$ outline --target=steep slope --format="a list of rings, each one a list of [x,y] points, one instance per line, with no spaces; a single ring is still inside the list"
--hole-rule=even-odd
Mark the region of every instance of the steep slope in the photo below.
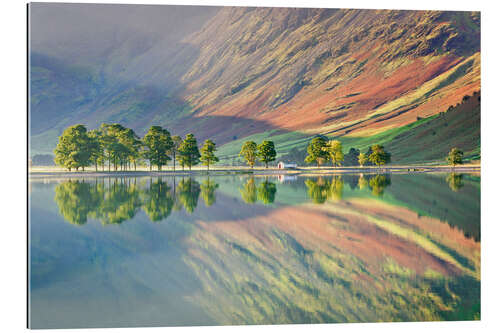
[[[366,137],[412,123],[419,117],[432,116],[459,102],[464,96],[480,89],[480,18],[478,12],[453,12],[222,7],[214,9],[204,16],[199,13],[183,13],[191,21],[179,36],[162,38],[160,33],[146,33],[133,26],[126,28],[137,33],[127,35],[126,43],[113,47],[104,70],[99,71],[104,87],[97,95],[73,100],[71,106],[57,100],[51,109],[63,110],[59,118],[48,117],[43,128],[33,123],[32,130],[37,139],[32,148],[36,151],[49,151],[55,141],[55,133],[76,120],[95,127],[99,121],[120,121],[142,133],[149,124],[160,124],[181,135],[193,130],[201,140],[211,136],[219,145],[228,144],[220,150],[227,156],[233,155],[240,140],[257,135],[287,142],[282,153],[294,146],[304,146],[305,138],[318,133],[349,138]],[[35,95],[38,105],[32,104],[32,113],[46,114],[43,96]],[[36,88],[47,94],[60,90],[44,82]],[[95,62],[95,56],[87,56],[86,63]],[[149,14],[136,14],[141,17],[156,20]],[[55,51],[49,56],[58,58],[61,53]],[[34,79],[38,79],[40,74],[35,72]],[[122,71],[109,70],[121,67]],[[82,104],[72,105],[82,99]]]

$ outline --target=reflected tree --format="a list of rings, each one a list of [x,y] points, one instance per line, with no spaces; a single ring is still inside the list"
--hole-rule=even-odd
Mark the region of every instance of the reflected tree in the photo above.
[[[271,182],[270,182],[266,179],[264,182],[259,185],[257,193],[257,196],[260,201],[265,204],[270,204],[274,202],[275,198],[276,190],[277,192],[275,183]]]
[[[257,191],[255,183],[255,179],[252,177],[247,180],[247,181],[240,190],[241,197],[244,202],[248,204],[254,204],[257,200]]]
[[[89,215],[94,209],[100,205],[100,199],[95,190],[97,188],[91,186],[91,184],[80,181],[74,181],[70,180],[55,186],[55,197],[54,199],[59,208],[60,213],[66,221],[76,225],[82,225],[86,223]]]
[[[316,181],[308,179],[304,182],[308,189],[308,195],[314,203],[323,204],[326,200],[330,200],[337,201],[342,199],[343,195],[343,188],[344,184],[343,180],[341,176],[336,176],[330,180],[318,177]]]
[[[359,190],[360,189],[362,190],[368,186],[368,181],[364,175],[362,174],[360,174],[358,181]]]
[[[462,174],[450,173],[446,178],[446,180],[449,186],[452,191],[457,192],[464,186],[463,180],[463,176]]]
[[[128,179],[114,179],[113,181],[109,180],[108,187],[102,186],[99,194],[102,200],[101,203],[92,214],[92,217],[100,220],[102,224],[119,224],[134,217],[142,205],[140,198],[140,191],[134,180]]]
[[[329,183],[322,178],[323,177],[317,177],[319,178],[315,181],[311,179],[306,179],[305,182],[306,187],[307,186],[308,190],[308,194],[314,203],[321,204],[325,202],[328,197],[329,187]]]
[[[215,203],[216,199],[216,197],[215,193],[217,188],[218,188],[218,184],[208,178],[201,184],[200,188],[201,190],[201,195],[207,207],[211,206]]]
[[[198,200],[200,193],[200,184],[192,178],[182,179],[179,183],[177,187],[177,194],[179,202],[183,205],[185,210],[189,213],[193,213],[195,208],[197,207]]]
[[[343,195],[343,187],[344,183],[341,176],[334,176],[331,181],[328,198],[335,201],[339,201],[342,199]]]
[[[171,189],[166,182],[162,181],[160,178],[155,181],[150,183],[149,187],[142,192],[142,207],[145,213],[147,214],[151,221],[156,222],[166,219],[171,213],[174,205],[174,197],[172,193]]]
[[[391,181],[389,176],[383,175],[375,175],[377,176],[373,177],[369,180],[369,185],[372,190],[372,193],[377,196],[383,196],[385,188],[391,184]]]

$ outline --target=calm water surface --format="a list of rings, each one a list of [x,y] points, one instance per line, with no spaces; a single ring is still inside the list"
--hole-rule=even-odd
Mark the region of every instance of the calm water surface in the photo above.
[[[30,179],[30,320],[32,328],[54,328],[249,324],[314,323],[441,320],[471,320],[480,318],[480,177],[476,175],[442,174],[414,174],[410,175],[351,175],[320,177],[261,177],[253,176],[87,178],[66,180]]]

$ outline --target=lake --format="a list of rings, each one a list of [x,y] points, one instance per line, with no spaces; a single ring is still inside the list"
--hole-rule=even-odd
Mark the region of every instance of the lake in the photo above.
[[[250,324],[319,323],[395,321],[480,320],[480,175],[454,174],[389,174],[326,176],[262,176],[236,175],[192,177],[111,177],[68,179],[43,178],[30,180],[29,279],[30,322],[32,328],[62,328]]]

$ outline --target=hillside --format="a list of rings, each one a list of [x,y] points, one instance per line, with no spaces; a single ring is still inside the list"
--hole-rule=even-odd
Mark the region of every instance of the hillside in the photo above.
[[[211,137],[220,147],[222,157],[232,157],[245,139],[272,138],[278,145],[280,155],[295,147],[303,149],[309,137],[318,133],[339,137],[347,143],[378,136],[391,130],[413,125],[417,118],[431,117],[460,102],[463,96],[480,90],[480,17],[478,12],[451,12],[270,8],[210,7],[206,10],[176,6],[145,6],[143,10],[127,14],[134,23],[124,28],[122,21],[109,22],[102,7],[98,7],[101,14],[93,16],[92,29],[104,31],[93,38],[85,39],[83,45],[91,51],[83,52],[78,28],[45,43],[49,32],[34,34],[31,39],[31,109],[32,153],[51,153],[61,129],[77,122],[93,127],[102,122],[120,122],[142,134],[150,124],[159,124],[180,135],[193,131],[200,140]],[[186,18],[175,22],[178,34],[161,18],[166,15]],[[77,15],[74,5],[57,5],[58,10],[63,10]],[[33,21],[37,17],[41,25],[46,17],[32,10]],[[136,22],[142,20],[152,25],[149,31]],[[67,21],[55,19],[54,26],[63,26]],[[478,146],[464,147],[468,152],[478,151]],[[37,4],[39,13],[51,6]],[[401,144],[409,144],[411,138],[400,138]]]

